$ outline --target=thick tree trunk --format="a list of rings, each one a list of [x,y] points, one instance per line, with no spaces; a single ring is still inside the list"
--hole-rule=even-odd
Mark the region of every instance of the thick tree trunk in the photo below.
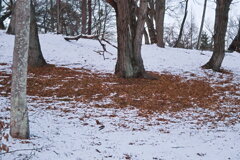
[[[88,0],[88,35],[91,35],[92,33],[92,0]]]
[[[188,11],[188,4],[189,0],[184,0],[186,1],[185,4],[186,2],[185,7],[185,11],[184,16],[180,29],[179,35],[177,40],[174,46],[175,47],[179,47],[180,42],[182,37],[184,25],[187,17]]]
[[[85,0],[81,0],[82,4],[81,2],[81,13],[82,17],[81,15],[82,19],[82,34],[86,34],[86,30],[87,18],[87,1]]]
[[[145,21],[147,9],[147,3],[145,0],[141,0],[140,5],[140,12],[138,12],[138,19],[136,22],[136,8],[133,7],[135,2],[134,0],[118,0],[117,3],[117,20],[118,42],[118,57],[116,66],[115,73],[121,77],[126,78],[132,78],[145,77],[146,74],[145,71],[141,54],[142,37],[143,35]]]
[[[27,107],[26,100],[26,95],[27,73],[27,65],[29,45],[30,29],[30,15],[31,1],[27,0],[18,0],[16,3],[16,16],[18,17],[16,20],[16,31],[15,44],[13,56],[13,69],[12,73],[11,102],[11,111],[10,130],[10,134],[13,138],[17,138],[24,139],[29,138],[29,124]]]
[[[200,47],[200,44],[202,33],[204,23],[205,19],[205,16],[207,4],[207,0],[205,0],[203,10],[202,19],[199,33],[197,44],[197,49],[201,48]]]
[[[39,67],[43,66],[47,64],[42,54],[42,53],[39,40],[38,31],[35,14],[35,10],[33,4],[31,4],[31,8],[30,31],[30,40],[28,58],[28,66],[31,67]],[[15,12],[16,8],[14,6],[13,13],[11,21],[12,25],[10,23],[10,25],[7,32],[9,34],[15,34],[16,27],[15,22],[17,20]]]
[[[236,36],[230,45],[228,49],[230,51],[236,51],[240,53],[240,20],[239,22],[239,27],[238,32]]]
[[[165,9],[165,0],[156,0],[156,25],[157,41],[157,46],[164,48],[165,44],[164,43],[164,25]]]
[[[230,7],[232,0],[217,0],[216,14],[215,18],[214,35],[214,45],[213,54],[209,62],[204,65],[203,68],[215,70],[213,71],[220,71],[220,68],[225,55],[225,37],[227,29],[228,19],[228,15]]]
[[[29,46],[28,61],[28,66],[31,67],[39,67],[43,66],[47,64],[43,56],[40,45],[38,33],[37,22],[36,24],[35,10],[33,4],[31,4],[31,15],[30,32],[30,42]]]

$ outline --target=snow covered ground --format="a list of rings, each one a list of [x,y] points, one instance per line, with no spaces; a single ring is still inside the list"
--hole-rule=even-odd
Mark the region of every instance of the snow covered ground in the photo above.
[[[212,127],[210,122],[203,125],[198,125],[195,119],[191,119],[191,115],[184,112],[180,112],[178,118],[174,117],[169,113],[160,114],[156,113],[148,118],[139,116],[137,108],[131,107],[127,107],[123,109],[109,108],[95,108],[90,105],[74,101],[61,101],[53,99],[50,103],[48,98],[39,98],[29,96],[28,101],[31,135],[31,140],[20,140],[3,138],[1,143],[6,144],[9,148],[10,153],[0,152],[0,160],[22,159],[61,160],[83,160],[104,159],[115,160],[122,159],[145,160],[227,160],[240,160],[240,124],[230,125],[225,125],[221,122],[216,122],[216,127]],[[94,72],[107,73],[113,73],[116,60],[116,49],[107,44],[107,50],[113,54],[105,53],[105,61],[103,57],[94,51],[102,50],[99,42],[92,40],[83,40],[68,42],[64,40],[62,36],[51,34],[40,35],[41,44],[43,53],[48,63],[54,64],[70,68],[83,68],[88,69]],[[194,50],[178,49],[168,48],[162,49],[152,45],[143,45],[142,52],[146,70],[162,73],[167,72],[189,78],[207,78],[211,80],[225,80],[228,76],[210,71],[203,70],[199,67],[207,62],[211,56],[211,52],[205,52]],[[10,73],[14,41],[14,37],[6,34],[0,30],[0,63],[5,63],[8,65],[0,65],[0,72],[6,72]],[[233,73],[233,77],[232,84],[240,86],[240,69],[239,64],[240,54],[234,53],[227,53],[223,64],[223,68]],[[10,104],[9,97],[0,97],[0,119],[9,122],[9,110]],[[65,109],[69,109],[71,112],[61,112]],[[234,116],[240,117],[240,113]],[[8,133],[8,129],[2,132]],[[94,103],[102,103],[104,102],[91,102]]]

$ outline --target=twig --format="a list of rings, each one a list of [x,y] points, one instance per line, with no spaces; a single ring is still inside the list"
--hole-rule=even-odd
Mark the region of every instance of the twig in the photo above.
[[[22,149],[10,151],[8,152],[0,153],[0,156],[3,155],[12,153],[22,151],[39,151],[43,149],[43,147],[39,148],[29,149]]]
[[[110,42],[107,40],[103,38],[102,40],[104,41],[113,47],[117,49],[118,49],[118,47],[114,45]]]

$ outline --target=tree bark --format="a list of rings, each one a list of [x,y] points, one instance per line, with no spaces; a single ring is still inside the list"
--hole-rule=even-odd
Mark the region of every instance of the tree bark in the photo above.
[[[85,0],[81,0],[82,4],[81,2],[81,8],[82,22],[82,32],[80,33],[85,34],[86,34],[86,30],[87,18],[87,1]]]
[[[15,8],[16,4],[15,2],[12,6],[11,11],[12,9],[11,14],[11,18],[9,26],[6,33],[8,34],[15,35],[15,31],[16,17]]]
[[[148,33],[147,32],[145,28],[144,27],[144,32],[145,44],[150,44],[149,39]]]
[[[149,8],[148,11],[148,15],[146,19],[146,22],[148,30],[151,43],[152,44],[158,43],[157,42],[156,31],[154,27],[154,21],[153,16],[151,19],[150,16],[151,16],[150,13],[151,12]]]
[[[60,17],[61,11],[61,0],[57,0],[57,34],[61,34],[62,33],[61,28],[61,19],[60,21],[61,15]]]
[[[11,16],[12,12],[13,11],[9,11],[5,13],[5,14],[0,16],[0,29],[2,30],[6,29],[4,23],[4,22],[7,18]]]
[[[204,23],[206,10],[207,4],[207,0],[205,0],[203,10],[202,19],[199,33],[197,44],[197,49],[201,48],[200,47],[200,44],[202,33]]]
[[[240,53],[240,19],[239,21],[239,27],[238,32],[236,36],[230,45],[228,49],[230,51],[236,51]]]
[[[35,10],[33,5],[31,2],[31,11],[30,28],[30,40],[28,58],[28,66],[31,67],[39,67],[43,66],[47,64],[44,58],[41,50],[39,38],[38,33],[38,29],[36,21],[35,12]],[[12,14],[13,12],[11,22],[7,32],[9,34],[15,34],[16,26],[16,20],[17,20],[15,12],[16,12],[16,8],[14,5],[13,9]]]
[[[140,11],[137,16],[139,20],[136,20],[136,14],[135,16],[136,11],[135,2],[134,0],[118,0],[117,3],[117,21],[118,43],[118,57],[116,66],[115,70],[115,74],[123,78],[134,78],[145,77],[146,75],[141,54],[142,37],[143,35],[145,21],[147,9],[147,3],[145,0],[141,0],[140,3]]]
[[[31,2],[31,11],[30,28],[30,42],[29,46],[28,61],[28,66],[31,67],[39,67],[43,66],[47,64],[43,56],[40,45],[38,33],[37,22],[36,24],[35,10],[33,5]]]
[[[179,47],[180,42],[182,37],[184,25],[187,17],[188,11],[188,4],[189,0],[184,0],[186,1],[185,4],[186,2],[185,7],[185,11],[183,20],[181,26],[178,38],[174,46],[175,47]]]
[[[92,0],[88,0],[88,35],[91,35],[92,33]]]
[[[30,25],[31,1],[27,0],[18,0],[16,3],[16,16],[18,17],[16,20],[16,31],[15,44],[13,56],[13,62],[11,96],[11,110],[10,131],[10,135],[14,138],[26,139],[29,138],[29,123],[27,107],[26,98],[27,73],[28,50],[29,50]]]
[[[1,29],[5,29],[5,27],[3,21],[5,20],[0,20],[0,29],[3,30]],[[2,0],[0,0],[0,19],[2,18]]]
[[[0,18],[2,14],[2,0],[0,0]]]
[[[53,0],[50,0],[50,10],[51,20],[50,18],[51,24],[51,30],[53,33],[55,29],[54,24],[54,19],[53,6]]]
[[[202,67],[206,69],[211,69],[215,71],[219,71],[225,55],[225,37],[227,29],[228,20],[228,16],[231,2],[233,1],[231,0],[217,0],[216,3],[217,3],[215,19],[214,32],[214,46],[212,58]]]
[[[156,0],[156,25],[157,41],[157,46],[164,48],[165,47],[164,40],[164,25],[165,9],[165,0]]]

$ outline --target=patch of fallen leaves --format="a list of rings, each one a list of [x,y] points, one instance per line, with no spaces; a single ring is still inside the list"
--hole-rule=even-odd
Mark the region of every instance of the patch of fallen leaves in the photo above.
[[[224,120],[229,119],[229,116],[235,115],[239,115],[240,109],[239,87],[233,84],[230,72],[230,78],[224,81],[215,82],[211,82],[205,79],[191,79],[189,80],[183,77],[174,75],[167,73],[162,74],[152,73],[159,80],[137,79],[122,79],[110,74],[94,73],[81,68],[70,69],[62,67],[47,66],[42,68],[30,68],[29,71],[28,86],[27,93],[32,96],[47,97],[54,99],[58,99],[64,101],[76,101],[85,103],[89,103],[95,101],[103,101],[107,99],[111,99],[111,101],[105,104],[95,104],[95,107],[113,107],[122,108],[132,106],[136,107],[146,112],[141,114],[142,116],[157,112],[177,112],[192,108],[201,108],[213,111],[215,116],[210,118],[218,120]],[[4,87],[0,87],[0,91],[5,90],[8,94],[10,90],[10,85],[9,81],[11,76],[6,74],[0,84]],[[232,105],[237,107],[223,107],[223,104]],[[235,121],[230,123],[236,123],[240,117],[235,117]],[[70,112],[67,109],[62,112]]]

